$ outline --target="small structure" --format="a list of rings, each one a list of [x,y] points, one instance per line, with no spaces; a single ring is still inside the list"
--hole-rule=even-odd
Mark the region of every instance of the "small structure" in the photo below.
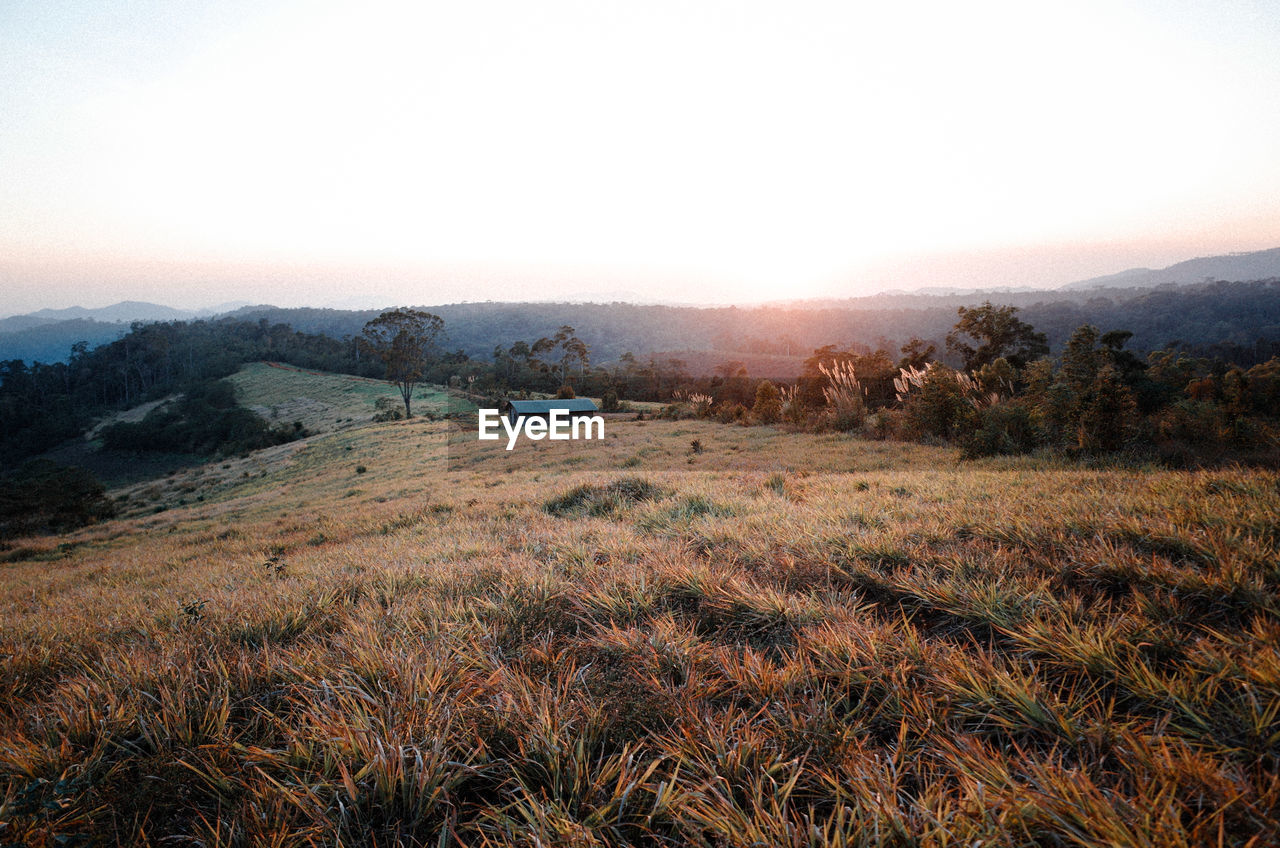
[[[528,400],[512,400],[507,403],[507,415],[513,426],[520,418],[533,417],[550,420],[551,411],[560,410],[567,411],[570,419],[581,417],[589,417],[597,414],[598,410],[594,402],[587,398],[576,398],[572,399]]]

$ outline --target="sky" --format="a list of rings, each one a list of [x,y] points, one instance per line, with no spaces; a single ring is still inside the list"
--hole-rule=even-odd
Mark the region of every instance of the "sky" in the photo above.
[[[596,297],[683,303],[744,303],[936,286],[1051,286],[1134,267],[1160,267],[1197,256],[1280,247],[1280,0],[918,3],[729,0],[384,2],[0,0],[0,314],[139,299],[192,309],[227,302],[352,306]]]

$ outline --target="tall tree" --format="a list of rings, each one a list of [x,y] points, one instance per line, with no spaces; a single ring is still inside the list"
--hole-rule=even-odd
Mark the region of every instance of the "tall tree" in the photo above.
[[[575,360],[579,366],[579,374],[583,373],[589,364],[589,350],[586,344],[576,336],[576,330],[571,326],[565,325],[560,327],[554,337],[545,337],[538,340],[530,347],[530,354],[540,358],[545,357],[544,367],[554,375],[558,373],[558,382],[562,385],[568,383],[569,367]]]
[[[898,366],[903,369],[911,368],[924,369],[933,360],[936,352],[936,345],[917,336],[913,336],[899,351],[903,354]]]
[[[362,331],[361,341],[366,350],[382,361],[385,367],[385,378],[399,389],[405,406],[406,419],[411,417],[411,400],[413,389],[422,380],[429,362],[438,355],[440,338],[443,334],[444,322],[438,315],[407,309],[398,309],[383,313],[366,324]]]
[[[965,370],[976,370],[1002,357],[1019,370],[1032,360],[1048,354],[1049,348],[1045,334],[1037,332],[1031,325],[1016,318],[1018,307],[1008,306],[997,307],[988,301],[979,307],[959,307],[958,314],[960,319],[946,338],[947,351],[962,356]]]

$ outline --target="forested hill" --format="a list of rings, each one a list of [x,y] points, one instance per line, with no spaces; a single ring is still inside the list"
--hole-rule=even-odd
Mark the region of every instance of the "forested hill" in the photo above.
[[[1142,290],[1098,290],[1085,293],[1040,292],[985,295],[882,295],[826,304],[704,308],[625,304],[477,303],[422,307],[444,318],[450,349],[460,349],[471,356],[488,356],[495,346],[553,335],[559,326],[570,324],[591,349],[593,362],[613,361],[628,351],[642,356],[655,351],[703,351],[790,356],[805,355],[824,344],[884,346],[892,350],[914,336],[937,342],[939,348],[956,320],[956,307],[990,301],[1022,307],[1021,317],[1047,336],[1053,349],[1058,352],[1075,329],[1083,324],[1133,331],[1130,348],[1139,352],[1161,348],[1174,341],[1198,346],[1229,345],[1250,346],[1259,340],[1280,341],[1280,279],[1238,283],[1219,282],[1185,287]],[[248,307],[231,314],[241,320],[267,319],[271,323],[285,323],[300,331],[340,337],[356,334],[378,312]]]
[[[704,308],[625,304],[539,303],[468,303],[421,307],[444,318],[449,349],[487,358],[496,346],[553,335],[561,325],[571,325],[590,348],[593,363],[613,361],[628,351],[640,356],[663,351],[695,351],[792,357],[826,344],[897,347],[914,336],[941,344],[956,319],[956,307],[984,302],[1021,307],[1021,317],[1046,334],[1055,352],[1082,323],[1134,332],[1129,348],[1139,352],[1161,348],[1174,340],[1201,347],[1220,345],[1250,347],[1259,340],[1280,342],[1280,279],[1249,282],[1221,282],[1141,290],[1125,289],[929,295],[890,294],[844,300],[751,307]],[[123,336],[129,326],[81,320],[36,326],[16,333],[0,333],[0,360],[65,361],[74,342],[87,341],[91,347]],[[380,310],[355,311],[259,306],[243,308],[215,320],[289,325],[294,330],[339,339],[356,335]]]

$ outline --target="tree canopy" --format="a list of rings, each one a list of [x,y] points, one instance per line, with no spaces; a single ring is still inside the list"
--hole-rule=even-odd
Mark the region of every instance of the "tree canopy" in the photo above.
[[[409,309],[398,309],[383,313],[364,325],[361,337],[363,347],[383,362],[385,369],[385,378],[399,389],[404,402],[406,418],[412,417],[411,400],[413,389],[421,381],[429,363],[439,352],[439,341],[444,331],[444,321],[438,315]]]
[[[1016,368],[1021,368],[1031,361],[1049,353],[1049,346],[1045,334],[1038,332],[1029,324],[1017,318],[1018,308],[1013,306],[995,306],[989,300],[979,307],[958,307],[959,320],[946,338],[947,351],[962,356],[965,370],[977,370],[1002,357]]]

